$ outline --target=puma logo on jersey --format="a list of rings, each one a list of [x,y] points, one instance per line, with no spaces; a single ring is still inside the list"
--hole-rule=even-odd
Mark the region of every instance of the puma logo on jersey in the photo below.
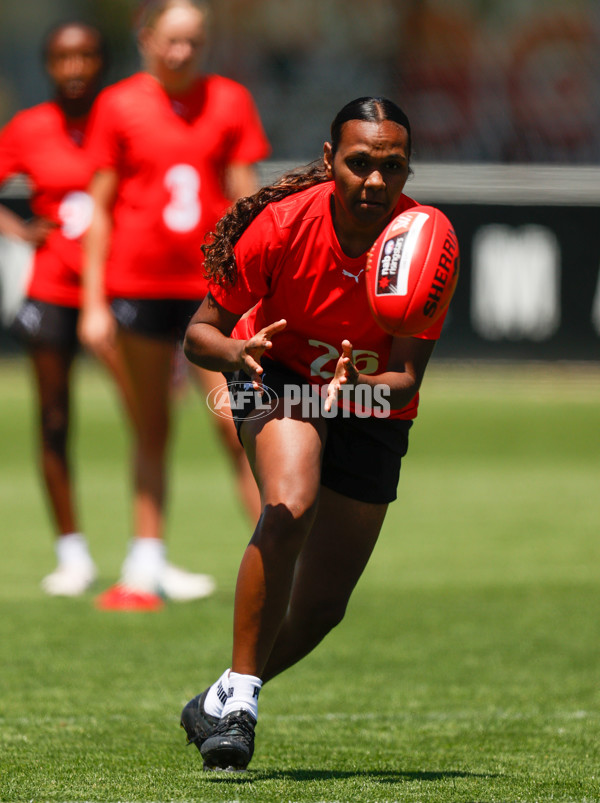
[[[342,271],[343,275],[354,279],[358,285],[360,275],[364,272],[364,269],[361,269],[358,274],[355,275],[344,269]]]

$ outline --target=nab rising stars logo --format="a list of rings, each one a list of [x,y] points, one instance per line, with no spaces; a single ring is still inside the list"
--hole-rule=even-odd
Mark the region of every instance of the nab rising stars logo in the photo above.
[[[398,295],[398,271],[401,257],[406,237],[406,231],[397,236],[389,239],[385,243],[383,249],[383,255],[379,263],[378,267],[376,295]]]

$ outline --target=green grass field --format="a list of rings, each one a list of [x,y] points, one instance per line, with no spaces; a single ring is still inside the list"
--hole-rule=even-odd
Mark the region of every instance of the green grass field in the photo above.
[[[0,365],[0,801],[348,801],[600,801],[600,366],[450,366],[434,362],[424,383],[421,413],[403,469],[399,499],[390,509],[378,548],[351,602],[346,619],[310,657],[268,685],[263,692],[255,758],[247,775],[222,777],[204,774],[196,748],[187,748],[177,721],[182,705],[215,678],[229,663],[232,601],[237,565],[250,532],[234,494],[227,464],[210,427],[209,412],[192,390],[181,402],[173,454],[169,534],[173,562],[216,575],[220,591],[211,599],[191,604],[171,604],[158,614],[97,613],[92,593],[76,601],[46,598],[38,582],[54,565],[50,528],[34,464],[32,393],[27,365],[16,358]],[[101,573],[98,590],[116,580],[129,535],[127,437],[109,383],[88,363],[76,375],[76,455],[82,516]]]

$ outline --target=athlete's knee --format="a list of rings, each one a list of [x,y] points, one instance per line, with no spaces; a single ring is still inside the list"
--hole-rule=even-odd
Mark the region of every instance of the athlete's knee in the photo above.
[[[263,501],[263,512],[274,519],[285,518],[295,521],[302,521],[313,517],[317,507],[319,488],[319,484],[310,477],[286,473],[286,476],[270,476],[265,479],[259,479],[259,484]]]
[[[346,612],[347,602],[328,598],[330,599],[313,600],[305,602],[300,609],[292,607],[288,614],[289,620],[295,634],[294,638],[299,644],[310,645],[311,649],[321,642],[327,635],[331,631],[341,623]]]
[[[297,499],[276,503],[268,503],[263,507],[260,519],[252,539],[254,543],[258,544],[265,548],[288,548],[298,551],[307,535],[314,517],[314,503],[304,500]]]
[[[69,419],[67,408],[62,405],[45,405],[41,412],[41,429],[42,443],[44,450],[54,453],[61,456],[65,455],[67,443]]]
[[[347,599],[326,598],[315,602],[311,607],[310,613],[306,620],[306,625],[312,628],[322,637],[339,625],[344,618],[347,607]]]

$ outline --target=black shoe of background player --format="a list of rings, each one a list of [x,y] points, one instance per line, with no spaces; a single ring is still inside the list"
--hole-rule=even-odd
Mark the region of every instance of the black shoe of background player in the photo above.
[[[204,702],[209,689],[208,689],[188,702],[182,710],[180,724],[185,731],[188,739],[187,745],[195,744],[199,751],[204,742],[214,731],[220,721],[219,717],[214,716],[207,713],[204,708]]]
[[[244,771],[252,758],[254,750],[254,736],[256,721],[248,711],[240,710],[233,712],[222,718],[211,734],[202,744],[201,751],[204,761],[204,769],[210,770]]]

